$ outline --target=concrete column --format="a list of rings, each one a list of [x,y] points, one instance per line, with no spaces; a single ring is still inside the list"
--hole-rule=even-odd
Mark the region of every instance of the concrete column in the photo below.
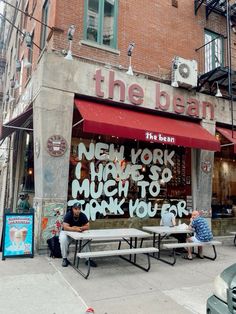
[[[57,230],[57,222],[61,220],[64,214],[66,208],[68,183],[69,165],[73,112],[74,98],[74,94],[55,89],[50,89],[42,86],[35,100],[33,110],[34,136],[34,160],[35,182],[35,196],[34,200],[35,216],[35,240],[36,248],[40,249],[46,244],[46,240],[53,236],[53,230]],[[64,138],[67,146],[65,153],[56,157],[49,154],[47,147],[48,139],[55,135],[59,135]]]
[[[201,210],[204,211],[204,215],[207,217],[211,217],[211,211],[212,189],[212,176],[214,164],[214,152],[205,150],[194,149],[192,152],[192,185],[193,205],[193,209]],[[215,124],[208,121],[206,122],[202,122],[202,126],[207,129],[210,133],[215,134]]]

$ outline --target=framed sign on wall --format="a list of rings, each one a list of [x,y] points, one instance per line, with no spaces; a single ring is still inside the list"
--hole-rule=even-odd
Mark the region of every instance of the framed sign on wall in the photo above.
[[[2,249],[2,261],[9,257],[34,257],[34,212],[29,213],[22,213],[18,214],[14,213],[4,213],[3,222],[3,228]]]

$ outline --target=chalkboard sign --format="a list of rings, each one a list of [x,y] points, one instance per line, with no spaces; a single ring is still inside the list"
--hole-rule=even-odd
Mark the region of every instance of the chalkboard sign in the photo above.
[[[34,212],[30,213],[22,213],[18,214],[14,213],[4,213],[3,222],[3,229],[2,250],[2,261],[9,257],[33,257],[34,253]]]

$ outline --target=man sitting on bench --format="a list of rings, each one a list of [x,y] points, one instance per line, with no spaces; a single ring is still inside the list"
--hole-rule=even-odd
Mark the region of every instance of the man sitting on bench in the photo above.
[[[84,213],[81,212],[81,206],[79,203],[75,203],[72,208],[72,211],[68,211],[65,216],[63,222],[63,228],[61,232],[60,233],[59,239],[60,243],[62,256],[63,260],[62,261],[62,265],[63,267],[67,267],[69,263],[68,259],[67,258],[68,254],[69,244],[74,240],[68,236],[63,232],[66,231],[82,232],[89,229],[89,223],[87,217]],[[90,266],[95,267],[97,267],[97,265],[94,261],[90,260]],[[89,245],[85,245],[84,249],[87,251],[90,251]],[[88,261],[85,262],[88,263]]]
[[[192,216],[190,220],[190,226],[189,224],[190,229],[194,228],[194,236],[187,238],[186,241],[187,243],[194,242],[196,243],[207,242],[211,241],[213,238],[213,236],[206,219],[204,217],[200,216],[199,212],[195,210],[195,211],[192,212]],[[186,259],[191,260],[192,260],[192,248],[188,246],[187,251],[188,249],[188,255],[183,257]],[[204,258],[202,253],[203,249],[200,245],[198,248],[198,257],[200,258]]]

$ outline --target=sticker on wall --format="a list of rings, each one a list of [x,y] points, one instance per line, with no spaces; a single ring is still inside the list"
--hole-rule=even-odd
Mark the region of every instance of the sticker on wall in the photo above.
[[[42,237],[45,241],[55,235],[59,235],[59,231],[60,232],[63,219],[64,208],[64,204],[56,203],[45,203],[44,212],[44,216],[43,216],[41,221],[42,233]]]
[[[47,144],[47,150],[50,155],[54,157],[58,157],[63,156],[67,149],[67,143],[65,139],[60,135],[54,135],[49,138],[48,137]]]
[[[35,146],[34,144],[35,150],[35,155],[38,159],[40,152],[40,143],[38,138],[36,138],[35,141]]]
[[[201,167],[202,171],[206,173],[210,173],[212,168],[212,165],[210,161],[208,160],[203,160],[201,163]]]

